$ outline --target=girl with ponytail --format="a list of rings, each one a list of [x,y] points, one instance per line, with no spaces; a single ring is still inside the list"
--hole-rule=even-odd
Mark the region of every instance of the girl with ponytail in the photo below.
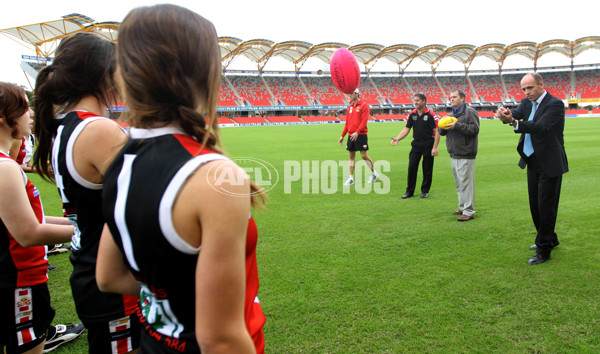
[[[127,139],[121,127],[105,116],[107,109],[119,100],[119,93],[115,86],[116,52],[115,44],[100,36],[92,33],[78,33],[62,40],[51,65],[42,69],[36,80],[34,104],[35,114],[35,135],[38,140],[38,147],[34,154],[34,167],[43,178],[55,181],[63,202],[64,214],[81,232],[80,237],[72,238],[70,259],[74,267],[70,281],[77,314],[87,329],[90,353],[125,353],[137,350],[141,326],[135,315],[137,308],[137,297],[104,293],[98,289],[95,278],[97,252],[104,221],[102,217],[102,193],[104,174],[111,160]]]

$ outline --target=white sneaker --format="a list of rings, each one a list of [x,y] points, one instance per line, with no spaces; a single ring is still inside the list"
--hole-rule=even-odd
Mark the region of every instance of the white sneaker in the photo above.
[[[56,244],[54,245],[49,245],[48,247],[48,251],[47,253],[48,255],[57,254],[68,252],[70,249],[70,247],[63,244]]]
[[[65,325],[61,324],[55,325],[55,334],[51,338],[47,338],[43,349],[43,353],[47,353],[52,351],[63,344],[71,341],[80,336],[85,329],[84,325],[82,323],[78,323],[74,325]]]
[[[343,185],[345,186],[349,186],[354,184],[354,180],[351,176],[350,179],[349,177]]]
[[[367,182],[368,183],[374,183],[378,178],[379,176],[375,171],[369,178]]]

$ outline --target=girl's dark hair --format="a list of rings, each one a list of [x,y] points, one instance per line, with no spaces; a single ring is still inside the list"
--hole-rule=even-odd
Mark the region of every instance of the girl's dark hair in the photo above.
[[[19,132],[18,131],[15,120],[21,117],[30,109],[26,98],[25,89],[14,84],[4,82],[0,82],[0,118],[4,119],[6,124],[12,129],[12,137],[17,138]]]
[[[198,14],[177,5],[164,4],[133,9],[120,24],[117,54],[120,73],[122,78],[126,104],[129,108],[127,123],[137,128],[152,128],[169,125],[174,123],[182,128],[184,132],[201,142],[202,146],[220,153],[216,112],[221,84],[221,56],[216,31],[212,23]],[[252,183],[252,194],[262,196],[262,191]]]
[[[48,163],[50,158],[52,142],[56,133],[57,123],[55,117],[57,113],[65,112],[75,106],[86,96],[92,95],[108,108],[118,97],[118,92],[113,81],[116,68],[116,47],[114,43],[103,37],[93,33],[81,32],[63,39],[58,47],[52,64],[43,68],[38,74],[34,94],[34,108],[35,116],[34,133],[37,139],[37,147],[33,157],[33,166],[44,179],[53,180],[53,176],[50,172]]]

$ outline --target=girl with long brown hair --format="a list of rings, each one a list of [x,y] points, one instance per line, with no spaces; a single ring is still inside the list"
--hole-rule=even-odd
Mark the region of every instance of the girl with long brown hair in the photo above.
[[[259,189],[251,184],[245,172],[219,152],[216,119],[216,110],[221,79],[220,49],[213,24],[192,11],[171,4],[133,9],[121,23],[118,46],[118,63],[129,113],[127,122],[131,125],[129,140],[105,173],[104,212],[107,223],[101,242],[98,258],[97,281],[102,290],[140,295],[140,317],[144,329],[140,346],[142,351],[155,353],[198,352],[248,353],[264,351],[263,325],[265,318],[257,298],[258,276],[255,253],[257,238],[256,226],[250,212],[252,200],[261,196]],[[237,176],[237,181],[225,180],[222,176]]]

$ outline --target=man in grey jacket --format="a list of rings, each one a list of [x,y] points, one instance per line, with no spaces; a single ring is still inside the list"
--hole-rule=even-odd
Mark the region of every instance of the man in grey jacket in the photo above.
[[[451,165],[456,184],[459,204],[459,210],[453,212],[454,215],[458,215],[458,221],[468,221],[474,218],[475,210],[474,206],[475,196],[475,159],[477,154],[478,144],[478,135],[480,126],[478,113],[472,108],[465,103],[465,93],[461,90],[455,90],[451,92],[450,99],[452,107],[452,113],[448,115],[457,118],[456,122],[446,125],[444,129],[438,128],[441,136],[446,136],[446,144],[448,152],[451,158]]]

